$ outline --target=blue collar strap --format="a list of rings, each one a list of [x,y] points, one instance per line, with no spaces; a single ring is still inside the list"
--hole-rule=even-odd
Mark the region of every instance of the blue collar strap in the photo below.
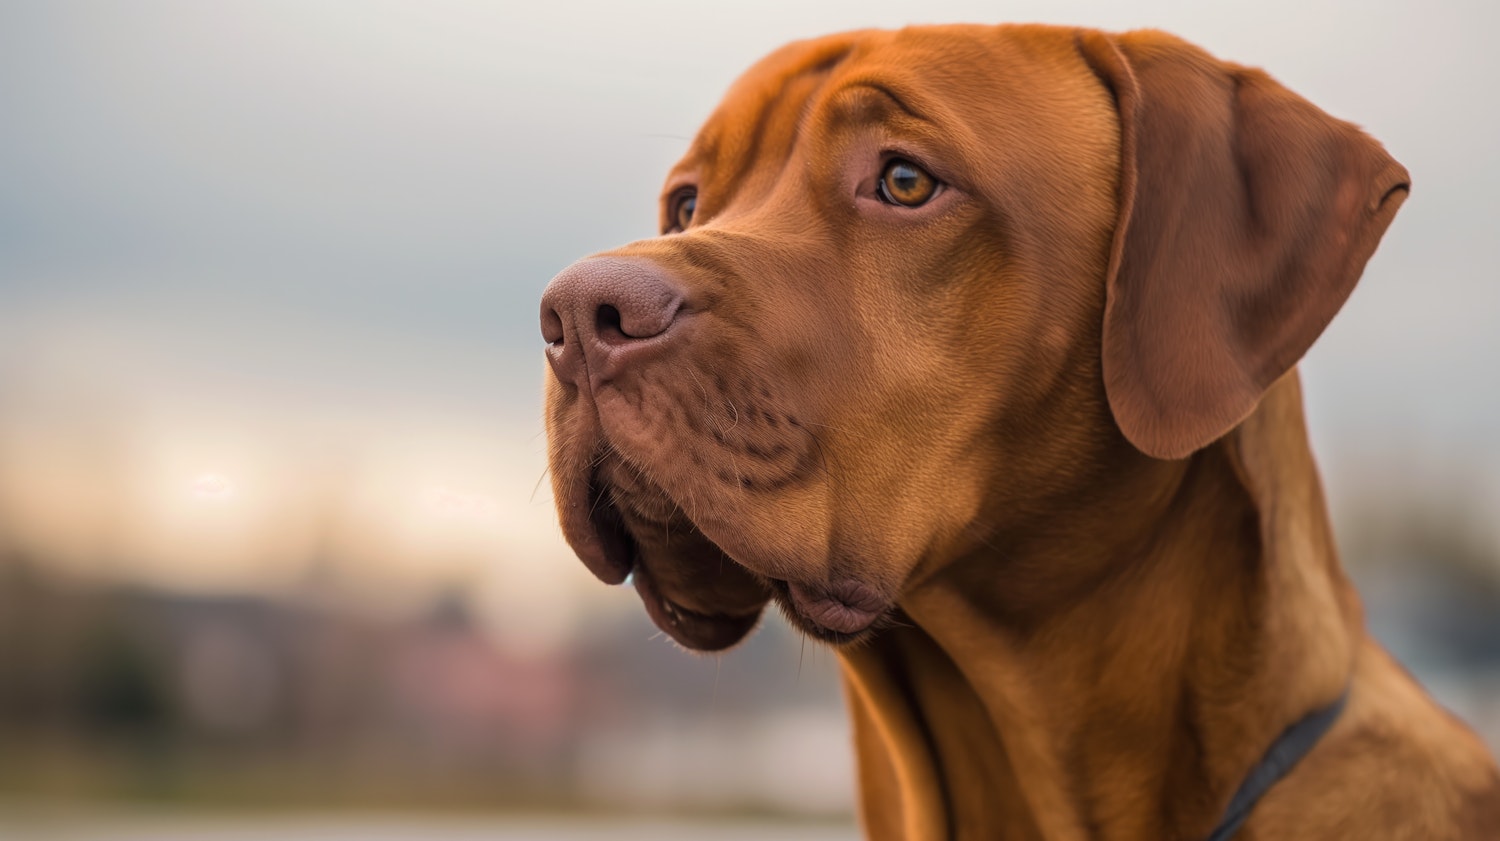
[[[1328,706],[1315,711],[1289,727],[1271,746],[1264,757],[1250,772],[1231,800],[1220,823],[1208,837],[1206,841],[1228,841],[1239,830],[1263,795],[1305,756],[1331,727],[1346,705],[1348,694],[1347,688],[1337,700]]]

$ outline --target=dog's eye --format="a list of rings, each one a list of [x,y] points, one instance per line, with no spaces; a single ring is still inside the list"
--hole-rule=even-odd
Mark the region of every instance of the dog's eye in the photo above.
[[[918,207],[934,197],[940,183],[930,174],[910,161],[897,158],[887,162],[877,186],[877,191],[881,200],[889,204],[911,207]]]
[[[673,195],[669,202],[668,211],[669,226],[666,233],[680,232],[689,227],[692,221],[696,207],[696,190],[692,188],[684,188]]]

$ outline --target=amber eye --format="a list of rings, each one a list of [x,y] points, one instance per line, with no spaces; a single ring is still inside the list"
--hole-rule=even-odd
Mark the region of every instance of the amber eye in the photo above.
[[[669,203],[669,210],[668,215],[669,225],[667,233],[682,231],[691,225],[696,207],[696,190],[692,188],[684,188],[673,195]]]
[[[886,203],[908,207],[917,207],[931,199],[937,191],[939,183],[934,177],[910,161],[898,158],[890,160],[886,165],[877,186],[879,197]]]

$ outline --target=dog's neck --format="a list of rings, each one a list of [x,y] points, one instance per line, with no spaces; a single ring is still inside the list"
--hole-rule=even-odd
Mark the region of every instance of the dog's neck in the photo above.
[[[1234,433],[1182,463],[1140,461],[1120,484],[1090,494],[1089,504],[1107,515],[1076,512],[1068,522],[1019,535],[992,535],[985,551],[949,564],[911,589],[902,602],[905,622],[842,655],[860,762],[864,820],[871,838],[1194,838],[1208,833],[1241,780],[1283,728],[1337,697],[1347,684],[1363,628],[1359,605],[1339,568],[1317,474],[1307,447],[1296,374],[1284,378]]]

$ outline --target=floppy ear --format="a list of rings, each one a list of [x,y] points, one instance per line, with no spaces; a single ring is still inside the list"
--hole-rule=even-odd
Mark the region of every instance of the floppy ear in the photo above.
[[[1345,301],[1409,189],[1408,172],[1356,126],[1333,118],[1257,70],[1220,62],[1201,50],[1164,33],[1144,31],[1118,36],[1082,31],[1077,38],[1080,53],[1114,94],[1122,127],[1119,214],[1108,272],[1102,338],[1102,369],[1109,406],[1124,436],[1145,454],[1164,459],[1183,458],[1226,434],[1253,410],[1263,392],[1299,360]]]

